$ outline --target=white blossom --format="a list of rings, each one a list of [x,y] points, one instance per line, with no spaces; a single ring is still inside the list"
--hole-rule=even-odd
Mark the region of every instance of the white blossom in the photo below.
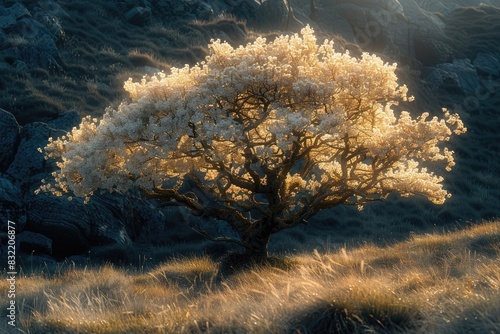
[[[182,180],[185,175],[196,171],[206,194],[236,212],[244,202],[267,211],[272,204],[270,186],[278,187],[282,218],[291,217],[308,205],[331,206],[344,203],[357,205],[376,197],[382,198],[395,189],[404,196],[423,195],[439,205],[450,196],[442,186],[443,178],[423,168],[423,163],[443,163],[448,171],[454,166],[453,151],[444,146],[453,133],[460,134],[466,130],[459,116],[443,109],[443,118],[432,117],[427,112],[415,118],[408,111],[395,111],[398,101],[411,101],[407,87],[397,84],[396,64],[385,64],[379,57],[365,53],[359,60],[346,53],[335,52],[334,43],[327,41],[318,45],[312,29],[307,27],[299,34],[278,37],[272,43],[258,37],[253,43],[235,48],[218,40],[210,43],[211,54],[203,61],[191,67],[173,68],[169,74],[162,72],[136,83],[131,78],[123,84],[132,102],[124,102],[115,109],[109,107],[101,120],[87,117],[65,137],[49,141],[45,149],[47,158],[58,159],[55,184],[45,184],[40,188],[58,195],[68,192],[87,199],[98,189],[121,192],[137,187],[147,192],[153,192],[171,179]]]

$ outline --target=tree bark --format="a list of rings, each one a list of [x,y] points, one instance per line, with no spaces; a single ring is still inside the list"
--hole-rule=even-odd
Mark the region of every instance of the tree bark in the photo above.
[[[244,245],[245,249],[244,255],[251,261],[258,262],[267,258],[268,254],[268,245],[270,237],[272,233],[272,224],[269,222],[263,222],[259,223],[255,223],[256,225],[251,227],[242,237],[242,241]]]

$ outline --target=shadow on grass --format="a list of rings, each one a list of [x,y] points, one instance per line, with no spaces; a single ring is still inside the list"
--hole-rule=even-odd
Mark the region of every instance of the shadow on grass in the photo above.
[[[245,254],[234,252],[230,252],[222,257],[219,261],[218,279],[223,280],[239,273],[250,270],[269,267],[276,268],[286,271],[293,269],[298,263],[295,261],[284,257],[270,256],[264,259],[257,261],[249,259]]]
[[[295,315],[292,319],[296,319],[290,327],[288,333],[298,333],[302,334],[311,333],[339,333],[343,334],[362,333],[400,333],[417,327],[419,320],[423,318],[416,307],[405,305],[392,296],[371,295],[364,298],[352,298],[341,300],[335,300],[329,303],[325,301],[318,303]]]

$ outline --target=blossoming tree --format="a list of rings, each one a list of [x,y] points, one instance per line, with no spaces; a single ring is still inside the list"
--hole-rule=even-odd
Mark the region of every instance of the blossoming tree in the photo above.
[[[449,171],[454,164],[452,152],[442,145],[455,133],[460,134],[466,131],[458,115],[445,111],[442,120],[425,113],[414,119],[407,111],[395,112],[392,107],[408,99],[406,86],[398,85],[394,65],[385,64],[380,58],[365,53],[359,60],[346,53],[335,53],[332,41],[318,45],[312,29],[307,27],[298,35],[278,37],[271,43],[260,37],[253,43],[236,48],[216,40],[210,45],[211,55],[195,66],[173,69],[169,75],[161,73],[136,83],[129,79],[124,86],[131,98],[116,109],[108,108],[101,121],[87,117],[67,136],[51,141],[46,148],[47,158],[57,158],[59,170],[53,174],[56,181],[41,188],[57,195],[68,192],[88,199],[97,189],[123,193],[135,186],[151,197],[184,205],[193,213],[226,221],[239,237],[213,236],[217,240],[231,240],[243,246],[247,255],[254,259],[266,257],[269,237],[278,231],[298,225],[321,210],[344,204],[361,206],[368,202],[385,199],[391,192],[398,191],[402,196],[423,195],[436,204],[442,204],[449,195],[443,188],[443,178],[427,170],[426,165],[442,164]]]

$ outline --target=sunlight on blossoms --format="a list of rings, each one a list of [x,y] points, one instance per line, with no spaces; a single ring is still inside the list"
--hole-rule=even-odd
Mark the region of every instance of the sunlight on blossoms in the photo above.
[[[371,201],[384,199],[395,190],[403,196],[421,195],[440,205],[451,195],[443,187],[443,176],[434,174],[429,167],[436,165],[449,171],[454,165],[453,151],[445,146],[453,134],[459,135],[467,131],[458,115],[443,109],[442,117],[431,117],[428,112],[415,117],[409,112],[396,110],[399,101],[413,101],[406,86],[398,83],[395,64],[384,63],[379,57],[365,53],[358,59],[347,53],[336,52],[332,41],[317,42],[312,28],[306,27],[298,34],[278,37],[272,43],[258,37],[253,43],[235,48],[218,40],[209,45],[211,53],[205,60],[191,67],[173,68],[170,73],[159,73],[135,83],[130,78],[123,86],[131,97],[116,108],[109,107],[101,120],[87,117],[65,137],[50,141],[45,149],[47,158],[56,159],[59,170],[54,173],[54,181],[43,184],[41,189],[59,195],[68,192],[87,199],[98,189],[122,193],[137,187],[150,196],[165,196],[185,204],[193,210],[206,210],[208,203],[218,203],[212,207],[241,213],[239,219],[251,222],[271,217],[279,226],[292,225],[323,209],[342,204],[361,206]],[[182,185],[187,176],[200,188],[198,197],[182,193]],[[199,195],[210,199],[201,203]]]

